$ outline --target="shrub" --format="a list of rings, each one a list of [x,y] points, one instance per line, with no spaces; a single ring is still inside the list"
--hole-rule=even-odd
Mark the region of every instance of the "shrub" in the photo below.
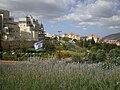
[[[97,52],[96,57],[97,61],[105,61],[106,59],[106,54],[104,50],[99,49]]]
[[[73,39],[67,37],[63,37],[62,40],[67,42]]]
[[[77,62],[81,62],[81,56],[78,54],[74,54],[76,55],[72,55],[72,61]]]
[[[29,55],[28,53],[24,53],[26,54],[22,54],[16,59],[19,61],[23,61],[27,60],[27,59]]]
[[[87,59],[94,62],[96,61],[96,53],[92,52],[89,52],[87,55]]]
[[[109,70],[101,69],[101,67],[97,65],[80,64],[72,63],[67,64],[63,63],[54,63],[56,64],[51,63],[39,62],[41,63],[26,62],[24,63],[19,63],[12,65],[0,64],[0,90],[120,90],[120,67],[118,67],[112,70]]]
[[[120,57],[120,50],[116,48],[117,49],[111,49],[109,52],[109,57],[112,58],[116,58]]]
[[[61,52],[60,54],[61,58],[67,58],[71,56],[72,55],[68,52]],[[58,53],[58,55],[59,55],[59,54]]]
[[[66,44],[63,43],[61,46],[61,49],[65,50],[69,50],[70,48],[70,46]]]
[[[9,60],[14,61],[12,60],[17,60],[17,56],[11,52],[3,52],[2,59],[5,60]]]
[[[34,48],[28,48],[26,51],[30,53],[32,53],[36,52]]]
[[[110,64],[114,64],[116,66],[120,65],[120,50],[116,48],[115,49],[111,49],[108,54],[108,61]]]

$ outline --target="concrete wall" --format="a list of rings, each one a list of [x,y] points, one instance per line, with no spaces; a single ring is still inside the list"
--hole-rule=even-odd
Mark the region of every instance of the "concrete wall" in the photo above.
[[[3,50],[6,49],[14,49],[23,47],[28,48],[33,47],[33,44],[36,42],[34,41],[2,41],[2,44]]]

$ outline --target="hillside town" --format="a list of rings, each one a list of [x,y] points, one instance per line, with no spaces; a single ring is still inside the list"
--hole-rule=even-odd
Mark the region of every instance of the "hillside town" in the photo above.
[[[14,41],[19,40],[34,41],[38,41],[43,38],[48,37],[59,37],[59,35],[51,34],[50,34],[46,32],[45,33],[44,26],[41,22],[40,24],[37,19],[36,19],[31,15],[21,18],[18,18],[20,19],[16,22],[15,22],[13,17],[10,16],[10,12],[8,10],[4,10],[0,9],[0,29],[3,42],[4,41]],[[96,43],[97,43],[102,39],[101,37],[94,34],[91,34],[83,38],[82,37],[81,38],[79,34],[75,34],[71,32],[70,34],[66,33],[65,33],[60,37],[67,37],[73,39],[71,40],[75,39],[77,40],[84,39],[89,40],[93,38],[95,42]],[[104,40],[104,42],[111,44],[115,44],[119,46],[120,45],[120,41],[116,40]]]
[[[120,90],[120,0],[0,0],[0,90]]]

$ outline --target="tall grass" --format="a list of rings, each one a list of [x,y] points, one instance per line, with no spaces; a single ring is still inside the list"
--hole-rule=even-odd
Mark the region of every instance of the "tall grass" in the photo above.
[[[107,70],[103,69],[99,66],[95,64],[88,64],[72,63],[58,62],[37,62],[33,62],[29,61],[31,62],[26,62],[15,64],[10,65],[8,64],[0,64],[0,90],[120,90],[120,67],[117,67],[111,70]]]

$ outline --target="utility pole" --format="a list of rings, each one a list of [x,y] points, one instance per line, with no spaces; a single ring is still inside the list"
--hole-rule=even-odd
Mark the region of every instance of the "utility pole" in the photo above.
[[[3,24],[2,15],[0,15],[0,58],[2,61],[2,34]]]
[[[2,36],[0,31],[0,60],[2,60],[2,49],[1,40],[2,42],[1,38]]]
[[[60,48],[60,33],[63,31],[58,31],[59,33],[59,60],[61,60],[60,51],[61,53]]]

